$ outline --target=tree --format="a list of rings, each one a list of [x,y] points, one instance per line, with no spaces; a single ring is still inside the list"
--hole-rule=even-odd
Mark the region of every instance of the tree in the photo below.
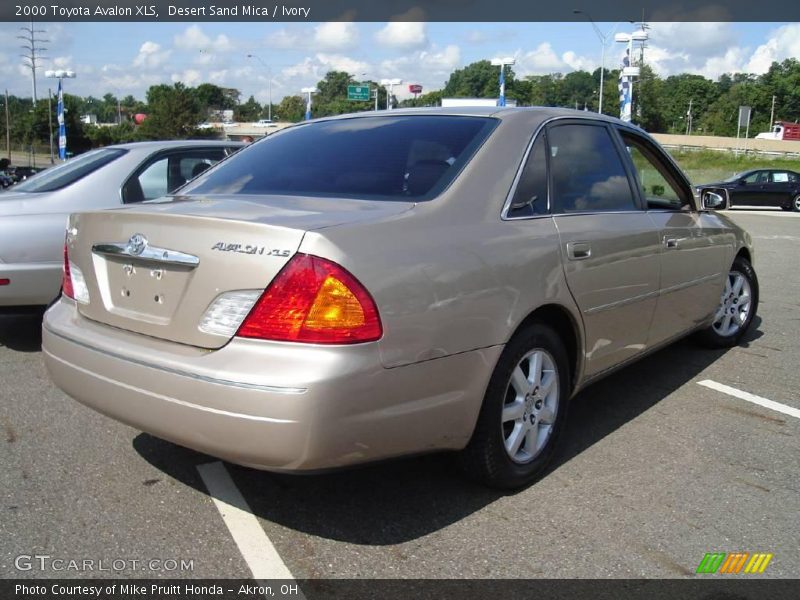
[[[235,111],[235,120],[242,122],[251,122],[259,120],[261,118],[262,110],[262,106],[255,100],[254,96],[251,95],[245,103],[239,105]]]
[[[491,61],[483,60],[468,65],[462,69],[458,69],[451,74],[443,90],[443,97],[462,97],[495,98],[499,96],[499,67],[491,65]],[[512,67],[506,67],[505,76],[507,96],[515,97],[513,93],[515,85],[514,73]]]
[[[292,96],[285,96],[282,100],[278,107],[278,113],[282,121],[299,122],[304,118],[306,102],[302,97],[298,95]]]
[[[193,90],[179,82],[170,87],[165,84],[151,86],[147,92],[147,118],[139,128],[138,133],[142,139],[185,139],[197,135],[197,126],[202,120],[203,116]]]

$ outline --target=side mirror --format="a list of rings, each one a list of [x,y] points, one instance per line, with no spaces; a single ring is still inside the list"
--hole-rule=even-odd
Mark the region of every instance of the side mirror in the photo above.
[[[701,193],[701,205],[703,210],[715,210],[724,209],[726,204],[725,198],[721,195],[715,192],[706,190]]]
[[[737,185],[742,186],[746,185],[746,181],[743,179],[739,179],[741,180],[737,180]]]

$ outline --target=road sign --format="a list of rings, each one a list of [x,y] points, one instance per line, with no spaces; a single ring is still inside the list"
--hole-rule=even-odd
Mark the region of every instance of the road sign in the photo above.
[[[370,89],[368,85],[349,85],[347,89],[348,91],[348,100],[357,101],[369,101],[370,97]]]
[[[422,93],[423,88],[422,85],[416,84],[412,84],[408,86],[409,90],[410,93],[414,94],[418,94]]]

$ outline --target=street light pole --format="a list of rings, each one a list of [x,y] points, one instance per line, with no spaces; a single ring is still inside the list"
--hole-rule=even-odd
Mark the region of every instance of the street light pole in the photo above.
[[[581,14],[585,16],[592,26],[602,45],[601,58],[600,89],[598,104],[598,113],[602,113],[603,105],[604,76],[605,66],[605,54],[608,40],[619,25],[619,23],[615,24],[611,31],[604,35],[588,13],[582,10],[574,9],[573,14]]]
[[[6,133],[6,144],[7,155],[9,162],[11,159],[10,141],[9,120],[8,94],[8,93],[7,88],[5,91],[5,111]]]
[[[268,120],[271,121],[272,119],[271,111],[272,105],[272,80],[271,67],[264,62],[259,56],[252,54],[247,54],[247,58],[255,58],[261,65],[267,69],[268,77]]]
[[[301,93],[307,94],[307,102],[306,107],[305,120],[308,121],[312,118],[311,114],[312,102],[312,94],[319,92],[316,88],[312,87],[306,87],[301,89]]]
[[[394,79],[381,79],[381,85],[387,86],[387,92],[386,109],[391,111],[391,98],[393,94],[393,87],[396,85],[401,85],[404,80],[396,78]]]
[[[58,117],[59,131],[59,158],[63,161],[66,157],[66,128],[64,112],[66,112],[63,102],[63,78],[76,78],[75,72],[71,70],[49,70],[45,72],[45,77],[50,78],[55,78],[59,80],[59,88],[60,94],[58,99],[60,108]]]
[[[515,59],[512,57],[508,57],[504,58],[495,58],[491,60],[491,65],[500,67],[499,86],[499,93],[497,105],[502,107],[506,106],[505,93],[505,66],[510,66],[515,64]]]
[[[52,112],[52,95],[51,90],[48,86],[48,113],[49,135],[50,157],[50,163],[51,165],[55,164],[54,155],[53,135]]]

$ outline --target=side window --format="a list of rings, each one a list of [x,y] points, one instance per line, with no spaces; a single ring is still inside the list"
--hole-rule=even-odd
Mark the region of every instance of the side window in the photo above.
[[[198,175],[226,156],[225,148],[211,148],[207,149],[199,149],[183,152],[173,152],[156,158],[127,180],[122,189],[123,203],[134,203],[154,199],[167,195]]]
[[[529,154],[507,213],[507,217],[522,217],[547,214],[548,210],[547,201],[547,167],[545,134],[540,134],[536,140]]]
[[[751,184],[762,183],[766,182],[766,177],[767,173],[762,171],[759,171],[752,173],[743,179],[746,184]]]
[[[599,212],[637,210],[635,201],[623,163],[608,131],[605,126],[586,124],[571,124],[552,127],[548,132],[554,212]]]
[[[787,183],[793,180],[788,172],[772,171],[772,183]]]
[[[164,157],[151,164],[140,173],[137,178],[142,194],[140,201],[157,198],[166,194],[168,190],[168,158]],[[127,200],[131,202],[136,200]]]
[[[680,186],[670,174],[670,169],[658,155],[658,151],[643,139],[625,132],[620,132],[630,155],[634,168],[639,189],[648,209],[667,209],[678,210],[691,208],[691,203],[686,190],[682,190]]]

